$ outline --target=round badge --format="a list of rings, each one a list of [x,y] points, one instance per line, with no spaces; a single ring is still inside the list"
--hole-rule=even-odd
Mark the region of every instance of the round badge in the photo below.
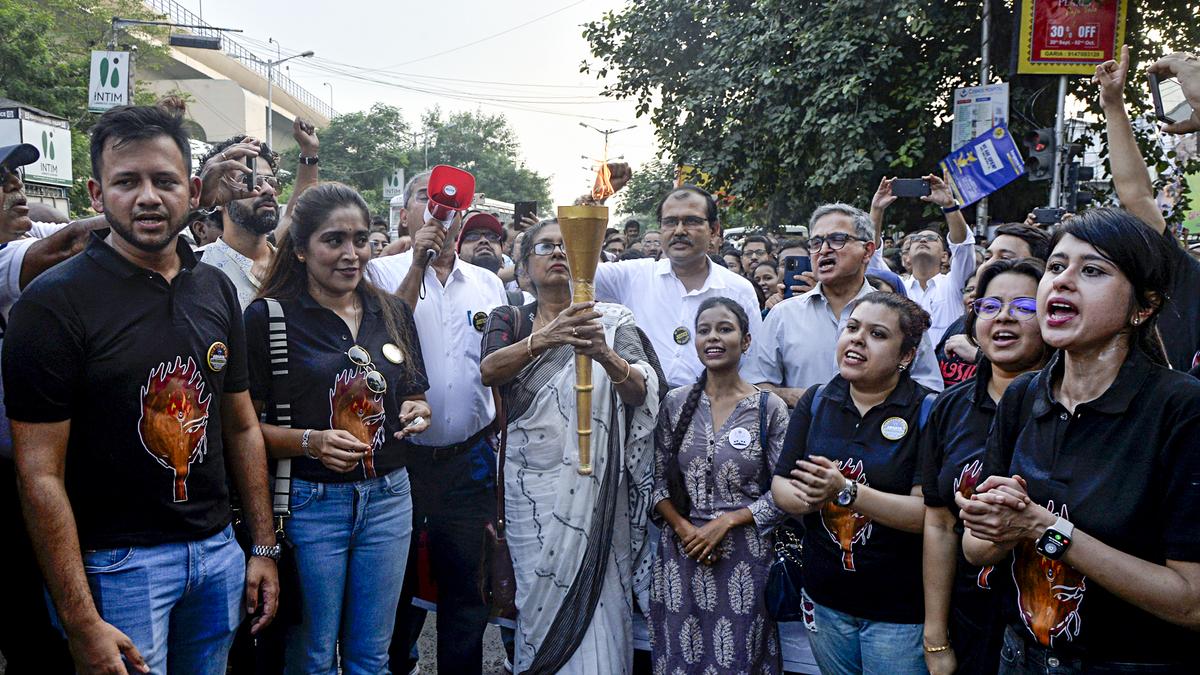
[[[673,333],[674,340],[677,344],[682,345],[686,344],[691,340],[690,331],[685,327],[682,326],[675,329]]]
[[[908,433],[908,423],[903,419],[899,417],[890,417],[883,422],[881,426],[881,433],[886,439],[894,441],[902,439]]]
[[[223,370],[227,364],[228,360],[228,348],[223,342],[217,341],[212,344],[208,350],[206,359],[208,367],[214,372],[219,372]]]
[[[736,427],[730,431],[729,438],[730,445],[739,450],[747,448],[751,442],[751,436],[748,430],[742,427]]]
[[[488,316],[485,312],[480,311],[475,313],[472,317],[472,324],[477,331],[482,332],[485,328]]]
[[[390,362],[397,365],[402,364],[404,360],[403,354],[397,345],[390,343],[385,343],[382,348],[382,355]]]

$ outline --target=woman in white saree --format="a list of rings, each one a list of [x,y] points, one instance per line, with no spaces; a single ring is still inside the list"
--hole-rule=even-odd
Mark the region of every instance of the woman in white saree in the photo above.
[[[571,303],[570,275],[558,223],[549,220],[526,232],[519,270],[528,276],[537,301],[522,307],[500,306],[490,315],[483,340],[482,378],[485,385],[499,386],[508,422],[508,442],[505,460],[505,506],[508,542],[517,582],[516,673],[629,673],[632,669],[632,601],[637,593],[641,607],[647,607],[650,572],[646,527],[653,468],[653,435],[664,379],[650,343],[634,324],[631,311],[617,304]],[[578,475],[574,356],[577,351],[593,357],[592,453],[593,475]]]

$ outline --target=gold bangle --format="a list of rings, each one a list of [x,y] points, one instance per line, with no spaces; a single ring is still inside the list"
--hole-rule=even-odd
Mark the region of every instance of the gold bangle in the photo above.
[[[535,356],[532,347],[532,337],[533,337],[532,333],[526,339],[525,341],[529,358],[531,361],[535,359]]]
[[[934,647],[924,646],[924,650],[926,654],[938,653],[942,652],[947,651],[951,648],[951,644],[948,643],[942,646]]]
[[[618,381],[614,380],[610,383],[614,385],[619,385],[625,383],[629,378],[631,374],[631,363],[626,360],[626,367],[624,377]]]

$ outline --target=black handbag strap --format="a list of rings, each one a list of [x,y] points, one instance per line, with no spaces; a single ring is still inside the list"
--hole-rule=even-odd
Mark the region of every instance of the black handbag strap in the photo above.
[[[497,460],[496,513],[496,534],[502,540],[505,536],[506,519],[505,514],[505,495],[504,468],[506,461],[507,435],[507,417],[502,394],[499,387],[493,386],[492,392],[496,414],[495,421],[497,427],[498,447],[496,453]],[[509,306],[505,308],[512,316],[513,328],[511,333],[514,337],[519,336],[521,332],[522,313],[517,306]]]
[[[274,406],[274,425],[285,428],[291,428],[292,424],[291,397],[288,385],[289,361],[286,322],[282,306],[278,301],[272,298],[264,298],[268,309],[268,338],[271,372],[271,387]],[[280,459],[275,462],[275,473],[272,485],[272,506],[274,515],[278,517],[290,517],[291,459]]]

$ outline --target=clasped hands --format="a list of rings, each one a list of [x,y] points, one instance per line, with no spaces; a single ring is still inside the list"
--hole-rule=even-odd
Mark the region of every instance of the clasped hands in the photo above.
[[[994,475],[988,478],[976,488],[975,494],[968,498],[956,491],[955,501],[960,510],[960,516],[965,526],[975,538],[999,545],[1011,547],[1023,540],[1037,540],[1057,519],[1048,509],[1033,502],[1028,493],[1026,481],[1019,475],[1008,477]]]
[[[786,483],[792,488],[794,496],[806,505],[807,513],[815,510],[826,502],[834,499],[838,493],[846,487],[848,481],[834,461],[822,456],[814,455],[804,459],[797,460],[796,467],[790,471]]]

